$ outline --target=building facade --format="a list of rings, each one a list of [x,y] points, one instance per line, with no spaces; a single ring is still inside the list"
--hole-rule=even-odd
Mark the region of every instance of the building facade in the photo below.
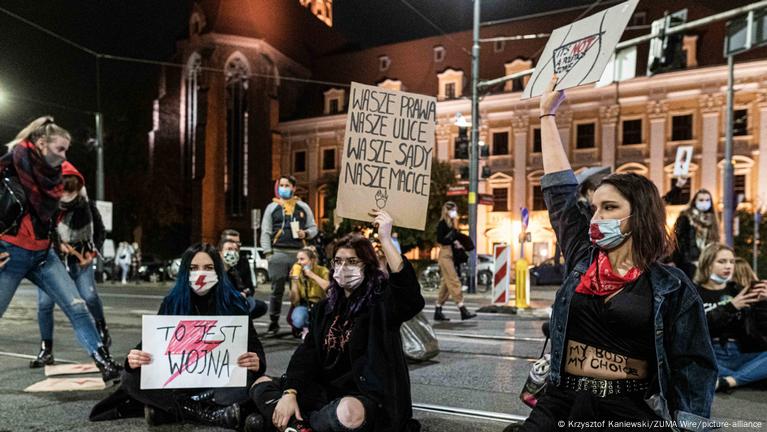
[[[435,156],[452,164],[457,174],[469,161],[456,158],[456,114],[470,115],[470,31],[363,49],[351,49],[334,30],[315,18],[301,2],[286,6],[275,1],[207,0],[197,2],[190,17],[190,38],[179,43],[178,59],[186,68],[164,71],[160,94],[155,104],[157,122],[149,137],[154,170],[169,170],[181,176],[175,182],[193,224],[191,237],[212,240],[222,228],[233,227],[250,234],[252,210],[263,208],[272,196],[272,182],[282,172],[298,178],[298,194],[314,208],[317,219],[330,222],[333,214],[326,197],[338,178],[348,99],[348,83],[352,81],[435,96],[439,99]],[[608,165],[618,172],[638,172],[651,178],[663,193],[669,189],[676,148],[685,145],[695,149],[687,194],[699,188],[710,189],[720,204],[725,116],[724,106],[727,72],[722,55],[725,27],[722,21],[680,37],[677,70],[646,76],[649,47],[645,44],[628,53],[631,66],[620,73],[634,78],[599,87],[585,86],[571,90],[556,121],[575,170]],[[520,209],[531,209],[530,236],[525,252],[535,263],[553,254],[553,234],[548,223],[540,187],[542,168],[537,100],[519,100],[527,79],[518,79],[492,89],[481,98],[479,134],[487,155],[479,162],[492,173],[480,182],[480,192],[493,195],[493,205],[480,206],[478,251],[489,252],[494,244],[512,242],[521,232]],[[767,165],[767,103],[767,49],[761,48],[738,56],[736,70],[735,125],[735,187],[745,208],[767,203]],[[547,39],[542,34],[574,21],[583,10],[567,10],[482,27],[481,37],[535,35],[483,44],[480,59],[481,79],[489,79],[533,67]],[[642,1],[630,22],[624,39],[649,33],[651,23],[665,15],[665,5]],[[689,21],[727,9],[711,2],[679,1],[674,7],[687,8]],[[669,207],[670,223],[681,207]]]

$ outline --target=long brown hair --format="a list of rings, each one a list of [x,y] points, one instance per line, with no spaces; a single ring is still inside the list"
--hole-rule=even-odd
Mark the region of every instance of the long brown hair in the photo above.
[[[341,249],[349,249],[354,250],[358,258],[363,262],[365,279],[362,285],[355,290],[363,290],[362,295],[356,296],[348,312],[353,315],[363,307],[369,304],[373,298],[379,291],[385,279],[383,272],[380,270],[378,258],[374,247],[368,239],[357,233],[351,233],[336,241],[333,246],[332,259],[336,258],[337,252]],[[335,310],[339,297],[344,295],[343,290],[338,284],[332,276],[335,271],[335,267],[331,265],[331,271],[330,284],[328,288],[328,307],[325,312],[329,314]]]
[[[736,257],[735,260],[733,279],[740,287],[746,288],[750,287],[751,283],[755,282],[759,280],[748,261],[740,257]]]
[[[684,210],[684,214],[693,222],[696,220],[695,216],[695,212],[699,212],[705,215],[709,218],[710,223],[707,234],[707,243],[720,242],[719,220],[717,214],[716,208],[713,201],[714,195],[706,189],[699,189],[694,195],[689,203],[688,208]],[[700,194],[707,194],[711,200],[711,208],[705,212],[701,212],[696,208],[695,203]]]
[[[673,236],[666,227],[666,216],[664,203],[655,184],[645,177],[634,173],[615,173],[603,179],[600,186],[608,184],[616,188],[621,195],[630,203],[631,213],[628,223],[632,238],[632,258],[634,265],[643,271],[647,270],[651,264],[659,261],[673,249],[674,241]]]
[[[710,279],[712,265],[720,251],[727,250],[734,254],[734,249],[722,243],[715,242],[710,244],[704,248],[699,257],[698,264],[694,278],[694,282],[701,285],[705,283]]]

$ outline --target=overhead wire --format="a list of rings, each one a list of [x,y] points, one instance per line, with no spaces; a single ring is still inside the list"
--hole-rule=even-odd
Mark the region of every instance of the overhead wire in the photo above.
[[[430,25],[458,47],[465,53],[470,56],[472,56],[471,52],[470,52],[464,47],[454,38],[425,15],[406,0],[401,0],[399,1],[409,8],[428,23]]]

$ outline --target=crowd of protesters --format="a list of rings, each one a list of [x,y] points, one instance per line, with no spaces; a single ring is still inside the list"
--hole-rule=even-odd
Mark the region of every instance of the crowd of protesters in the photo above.
[[[413,266],[402,253],[389,213],[371,209],[376,243],[357,232],[335,240],[325,266],[325,248],[313,246],[319,234],[311,207],[296,196],[296,179],[284,175],[275,182],[275,199],[265,208],[259,242],[268,262],[271,291],[268,305],[257,298],[251,265],[241,251],[240,233],[230,228],[222,232],[217,244],[198,243],[184,252],[175,283],[163,300],[157,315],[249,315],[247,351],[236,362],[248,371],[246,387],[181,390],[141,390],[141,368],[153,361],[140,342],[119,366],[112,358],[104,308],[97,293],[93,267],[105,238],[101,215],[85,191],[85,178],[66,158],[71,135],[46,116],[23,128],[0,161],[0,172],[7,181],[0,197],[0,316],[5,312],[22,278],[37,285],[41,350],[29,367],[53,365],[53,307],[58,305],[70,321],[79,342],[95,362],[105,382],[120,382],[119,388],[95,406],[90,417],[95,421],[143,415],[150,425],[188,421],[247,431],[418,431],[420,426],[413,418],[408,369],[402,349],[400,326],[423,310],[424,302]],[[764,324],[767,320],[767,285],[734,250],[720,242],[719,223],[711,192],[697,191],[670,231],[666,227],[666,204],[678,202],[684,178],[664,197],[647,177],[623,173],[580,179],[573,172],[554,120],[565,93],[553,90],[554,80],[540,102],[542,154],[545,174],[541,184],[551,223],[564,257],[567,275],[555,298],[548,329],[552,343],[546,389],[520,431],[551,431],[565,420],[699,421],[709,419],[714,395],[767,379],[767,350]],[[442,308],[451,296],[463,321],[477,317],[464,304],[455,254],[463,253],[457,204],[444,202],[436,239],[442,277],[433,321],[447,321]],[[295,337],[302,339],[282,377],[266,376],[266,355],[251,320],[269,314],[268,336],[277,335],[286,283],[291,307],[286,319]],[[124,284],[140,258],[139,246],[122,242],[114,258]]]

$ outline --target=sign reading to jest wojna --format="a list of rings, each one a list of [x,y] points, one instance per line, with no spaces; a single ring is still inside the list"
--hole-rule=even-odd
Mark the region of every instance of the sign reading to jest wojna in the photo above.
[[[434,150],[436,111],[436,98],[417,94],[395,91],[352,82],[342,158],[336,211],[339,216],[359,220],[373,220],[368,214],[373,208],[389,212],[396,226],[424,230],[431,182],[430,176]]]
[[[241,387],[246,385],[246,369],[237,366],[237,358],[247,351],[248,328],[246,316],[157,316],[143,315],[142,320],[142,350],[153,356],[150,364],[142,366],[141,381],[141,389],[204,388],[231,387]]]

